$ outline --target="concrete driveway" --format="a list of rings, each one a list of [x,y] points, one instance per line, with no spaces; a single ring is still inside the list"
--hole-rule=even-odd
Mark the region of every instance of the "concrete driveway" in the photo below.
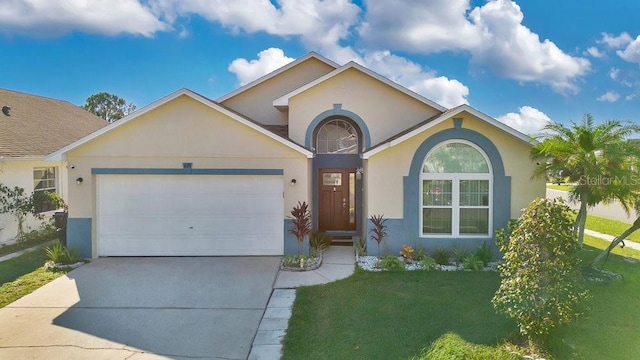
[[[279,257],[192,257],[188,258],[107,258],[94,260],[0,310],[0,359],[56,359],[61,358],[122,359],[181,358],[246,359],[272,290],[279,263]]]

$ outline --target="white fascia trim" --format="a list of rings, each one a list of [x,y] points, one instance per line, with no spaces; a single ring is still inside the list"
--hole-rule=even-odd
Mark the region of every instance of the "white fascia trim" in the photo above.
[[[311,58],[314,58],[334,68],[339,68],[340,65],[314,52],[311,52],[306,55],[291,62],[245,85],[231,92],[226,94],[219,98],[215,99],[216,102],[221,103],[243,92],[268,80],[286,71]]]
[[[399,144],[423,132],[428,129],[433,127],[463,112],[466,112],[490,124],[511,135],[521,141],[531,145],[537,143],[532,138],[489,116],[475,109],[468,105],[464,104],[449,112],[443,114],[437,118],[397,138],[387,142],[367,152],[363,153],[363,159],[368,159],[372,156],[388,148]]]
[[[356,69],[366,74],[407,95],[440,111],[443,112],[448,109],[412,91],[365,67],[355,62],[351,61],[343,66],[285,95],[273,101],[273,107],[288,107],[289,99],[325,81],[349,69]]]
[[[187,96],[228,116],[238,121],[303,154],[308,158],[312,158],[314,153],[298,145],[286,140],[224,108],[204,97],[185,88],[183,88],[166,96],[117,121],[106,126],[49,155],[44,159],[47,161],[62,161],[66,160],[66,153],[77,147],[93,140],[100,136],[117,128],[140,116],[145,114],[183,95]]]

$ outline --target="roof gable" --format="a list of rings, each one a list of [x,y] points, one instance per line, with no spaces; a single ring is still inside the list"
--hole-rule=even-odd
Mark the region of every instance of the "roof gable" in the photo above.
[[[433,101],[426,98],[416,93],[361,65],[352,61],[326,75],[315,80],[273,101],[273,105],[278,108],[287,108],[289,104],[289,100],[293,97],[338,75],[350,69],[354,69],[363,73],[399,91],[439,111],[446,111],[447,109]]]
[[[8,116],[0,112],[0,155],[9,158],[41,158],[95,131],[108,125],[108,122],[79,107],[68,102],[4,89],[0,89],[0,107],[9,106]]]
[[[288,64],[277,69],[235,90],[220,97],[215,100],[218,103],[222,103],[263,83],[275,77],[280,74],[285,72],[312,58],[324,63],[334,68],[339,68],[338,64],[314,52],[311,52],[306,55],[293,61]]]
[[[536,143],[531,137],[518,131],[503,123],[487,115],[468,105],[464,104],[451,109],[437,116],[427,119],[422,123],[376,145],[371,148],[362,155],[363,159],[367,159],[376,154],[387,149],[395,146],[439,124],[460,114],[466,112],[491,125],[501,130],[511,136],[519,140],[528,144]]]
[[[282,144],[295,150],[308,157],[313,157],[312,152],[297,144],[287,139],[280,136],[245,117],[205,97],[190,90],[183,88],[156,101],[138,110],[122,119],[94,132],[75,142],[49,155],[46,160],[55,161],[62,160],[68,152],[82,145],[100,137],[102,135],[108,133],[145,114],[181,96],[187,96],[251,128],[277,141]]]

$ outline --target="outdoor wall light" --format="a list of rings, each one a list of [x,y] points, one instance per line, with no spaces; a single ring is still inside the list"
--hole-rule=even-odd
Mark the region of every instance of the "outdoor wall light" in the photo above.
[[[292,179],[290,183],[291,186],[295,186],[296,182],[297,183],[296,179]]]
[[[83,180],[83,178],[82,177],[78,177],[76,180],[76,184],[78,185],[82,184]]]

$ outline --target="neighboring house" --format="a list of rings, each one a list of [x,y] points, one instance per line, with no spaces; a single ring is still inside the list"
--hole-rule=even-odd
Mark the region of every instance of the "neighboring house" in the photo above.
[[[18,186],[24,188],[27,194],[37,191],[49,191],[57,193],[67,202],[67,168],[65,162],[45,162],[45,156],[107,125],[106,121],[68,102],[23,93],[4,89],[0,89],[0,150],[0,183],[10,187]],[[0,244],[13,242],[17,231],[17,222],[10,214],[0,214]],[[29,217],[26,225],[34,229],[40,226],[41,221]],[[44,215],[52,215],[54,209],[42,208]]]
[[[449,110],[355,63],[340,66],[312,52],[303,57],[214,101],[188,90],[181,89],[96,132],[52,154],[48,159],[76,165],[69,175],[69,207],[68,242],[85,256],[276,255],[296,252],[296,241],[288,232],[291,222],[287,215],[298,201],[310,202],[314,229],[337,237],[368,236],[371,215],[383,213],[389,227],[388,243],[392,253],[397,253],[403,243],[428,249],[458,245],[474,248],[486,240],[493,244],[493,235],[533,199],[545,195],[545,179],[530,179],[535,165],[529,160],[530,138],[465,104]],[[369,249],[374,253],[377,247],[369,241]],[[85,179],[76,185],[75,178]]]

